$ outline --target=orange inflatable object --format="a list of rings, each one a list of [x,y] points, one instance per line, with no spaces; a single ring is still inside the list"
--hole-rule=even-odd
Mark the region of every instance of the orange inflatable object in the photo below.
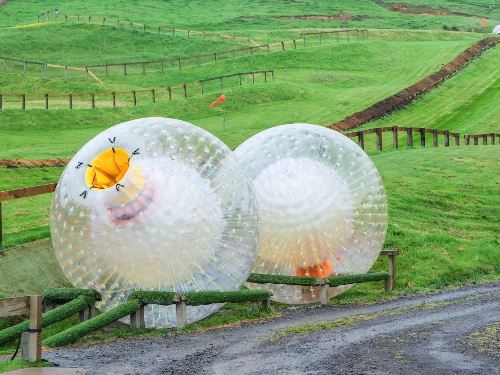
[[[210,108],[214,108],[217,104],[224,102],[226,100],[226,96],[225,95],[221,95],[220,97],[215,100],[215,101],[210,104]]]
[[[485,28],[486,28],[487,24],[487,20],[484,18],[482,18],[481,23],[482,23],[482,27]]]
[[[328,277],[332,274],[333,270],[332,264],[328,259],[320,264],[314,266],[304,267],[297,268],[294,272],[295,276],[304,276],[311,277],[324,278]]]

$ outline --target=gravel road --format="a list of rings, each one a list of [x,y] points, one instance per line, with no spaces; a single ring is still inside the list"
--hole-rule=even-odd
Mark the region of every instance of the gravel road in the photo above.
[[[500,309],[500,282],[479,286],[472,286],[431,295],[402,297],[394,301],[370,305],[342,307],[336,306],[323,307],[311,306],[286,309],[282,317],[259,323],[245,324],[240,327],[219,329],[195,334],[172,335],[165,337],[119,340],[110,343],[63,349],[45,353],[45,358],[64,367],[84,367],[92,374],[464,374],[500,374],[500,339],[499,335]],[[303,334],[275,335],[288,327],[325,321],[331,327]]]

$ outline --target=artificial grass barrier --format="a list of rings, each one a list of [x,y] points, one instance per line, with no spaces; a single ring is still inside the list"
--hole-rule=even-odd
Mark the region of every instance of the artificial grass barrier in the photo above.
[[[373,273],[346,275],[332,276],[328,278],[328,282],[331,286],[335,286],[367,282],[374,281],[378,281],[385,280],[389,278],[389,274],[386,272],[373,272]]]
[[[297,285],[308,286],[318,285],[318,281],[319,279],[311,277],[289,276],[282,275],[262,274],[252,273],[246,281],[250,282],[263,284],[267,283],[274,284]],[[386,272],[375,272],[363,274],[345,275],[332,276],[327,279],[330,286],[334,286],[373,281],[386,280],[390,275]]]
[[[57,347],[73,343],[84,336],[91,332],[106,326],[136,311],[140,308],[140,303],[136,300],[130,300],[120,305],[105,312],[91,319],[69,328],[44,340],[43,344],[48,347]]]
[[[81,296],[67,303],[47,312],[42,315],[42,328],[46,327],[72,316],[86,308],[92,302],[87,296]],[[19,336],[23,332],[27,331],[29,327],[29,319],[16,325],[12,326],[0,331],[0,345],[7,343]]]
[[[272,293],[266,290],[257,289],[255,290],[249,290],[229,291],[225,292],[221,291],[187,292],[189,293],[182,293],[186,300],[186,304],[194,306],[199,305],[205,305],[215,303],[237,302],[256,301],[262,301],[272,296]]]
[[[56,303],[67,302],[73,300],[81,296],[89,297],[93,301],[101,301],[101,296],[96,290],[92,289],[65,288],[50,288],[43,291],[43,296],[44,300],[48,300],[52,302],[58,302]]]
[[[317,278],[311,277],[287,276],[283,275],[263,274],[255,273],[251,273],[247,279],[247,283],[248,282],[263,284],[269,283],[272,284],[300,285],[308,286],[317,285]]]
[[[138,301],[142,305],[152,304],[163,305],[170,305],[174,303],[176,292],[150,291],[134,291],[129,295],[128,300],[134,300]]]

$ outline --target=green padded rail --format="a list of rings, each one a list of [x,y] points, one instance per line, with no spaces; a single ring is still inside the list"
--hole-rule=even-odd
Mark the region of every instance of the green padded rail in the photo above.
[[[140,303],[134,300],[130,300],[93,318],[67,329],[44,340],[43,344],[49,347],[57,347],[73,343],[91,332],[106,326],[136,311],[140,308]]]
[[[186,304],[194,306],[216,303],[237,302],[246,302],[261,301],[271,297],[272,293],[266,290],[258,289],[253,290],[225,291],[215,291],[193,292],[184,293],[183,295],[186,300]]]
[[[101,301],[101,296],[96,290],[92,289],[65,288],[64,288],[48,288],[43,293],[43,299],[53,302],[67,302],[75,299],[81,296],[85,296],[88,297],[94,301]]]
[[[373,272],[373,273],[346,275],[331,276],[327,279],[330,286],[335,286],[351,284],[385,280],[389,278],[389,274],[386,272]]]
[[[263,284],[278,284],[295,285],[310,286],[317,285],[319,279],[312,277],[307,277],[289,276],[268,274],[252,273],[248,276],[247,282]]]
[[[172,292],[152,291],[134,291],[129,295],[128,300],[134,300],[138,301],[142,305],[152,304],[163,305],[170,305],[175,303],[175,297],[176,293]]]
[[[89,303],[88,297],[84,296],[81,296],[67,303],[47,312],[42,315],[42,328],[47,327],[57,322],[70,317],[78,313],[88,307]],[[29,326],[29,321],[27,320],[15,325],[0,331],[0,345],[4,344],[16,338],[23,332],[28,330]]]

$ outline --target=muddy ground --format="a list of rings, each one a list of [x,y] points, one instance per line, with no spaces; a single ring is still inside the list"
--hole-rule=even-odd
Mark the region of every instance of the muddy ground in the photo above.
[[[45,358],[62,366],[87,368],[91,374],[489,374],[500,374],[500,366],[498,330],[492,332],[492,327],[497,329],[500,318],[500,282],[481,286],[473,286],[433,295],[402,297],[394,301],[364,306],[332,306],[326,307],[310,306],[286,309],[281,317],[259,323],[245,324],[240,327],[219,329],[197,334],[172,335],[165,337],[119,340],[109,343],[60,350],[45,353]],[[276,339],[276,333],[285,328],[310,323],[336,320],[340,323],[335,328],[319,330],[306,334],[288,334]],[[482,337],[481,332],[488,329],[489,334]]]

